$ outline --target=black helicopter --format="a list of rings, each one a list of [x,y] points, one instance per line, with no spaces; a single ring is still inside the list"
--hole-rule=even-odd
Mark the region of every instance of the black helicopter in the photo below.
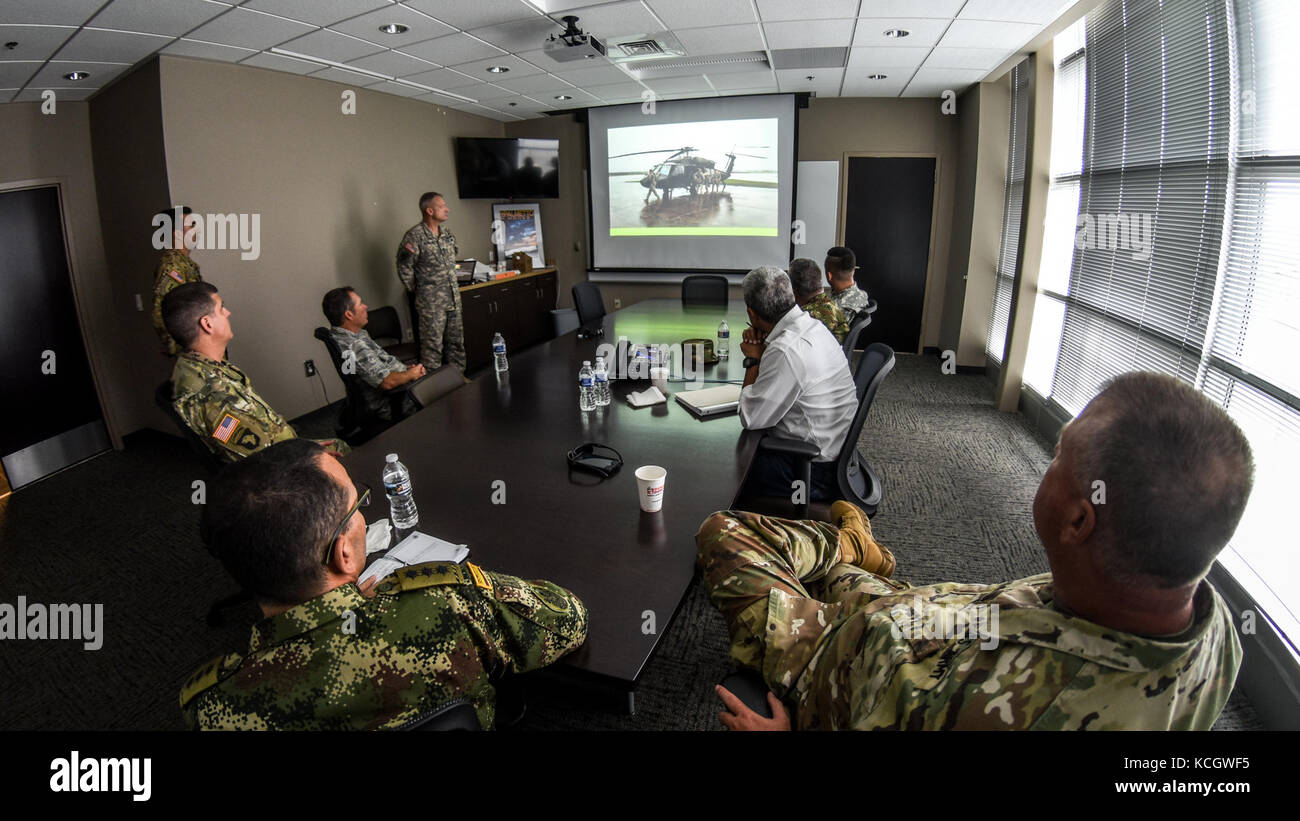
[[[669,154],[669,156],[652,166],[647,174],[639,181],[642,187],[647,189],[647,202],[651,195],[660,196],[659,192],[663,192],[662,199],[671,199],[673,189],[683,189],[691,196],[712,189],[721,189],[731,175],[736,157],[741,156],[764,159],[764,156],[730,152],[725,154],[728,159],[725,170],[717,170],[715,161],[690,153],[699,150],[694,147],[686,146],[680,148],[634,152],[610,157],[610,159],[647,154]]]

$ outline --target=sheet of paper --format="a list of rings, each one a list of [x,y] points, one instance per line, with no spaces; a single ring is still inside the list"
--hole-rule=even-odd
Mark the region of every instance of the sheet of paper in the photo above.
[[[627,396],[629,402],[635,407],[642,407],[666,402],[666,397],[657,387],[652,386],[642,391],[629,393]]]
[[[461,562],[468,556],[469,550],[465,544],[455,544],[415,531],[370,565],[360,577],[359,583],[363,583],[372,578],[382,579],[403,567],[431,562]]]

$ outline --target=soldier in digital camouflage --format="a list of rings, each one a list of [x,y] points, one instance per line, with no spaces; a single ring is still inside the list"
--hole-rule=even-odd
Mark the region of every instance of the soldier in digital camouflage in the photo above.
[[[161,306],[164,298],[173,288],[186,283],[202,281],[198,264],[191,257],[191,250],[186,241],[186,236],[191,234],[195,221],[190,208],[184,205],[157,213],[153,219],[154,230],[153,241],[154,247],[164,249],[154,273],[151,321],[160,341],[160,350],[165,356],[175,357],[181,350],[166,329],[162,317]]]
[[[312,442],[295,440],[275,445],[223,471],[201,516],[202,539],[236,581],[259,601],[264,618],[253,627],[246,653],[228,653],[200,667],[181,689],[180,704],[188,727],[202,729],[326,730],[403,728],[459,697],[470,702],[483,729],[494,728],[496,685],[502,676],[547,666],[583,644],[589,613],[576,595],[548,581],[529,581],[469,564],[436,563],[413,566],[360,587],[356,583],[366,563],[366,526],[359,508],[368,503],[369,489],[355,487],[341,463]]]
[[[443,197],[435,192],[427,192],[420,198],[421,222],[406,231],[398,248],[396,262],[398,275],[408,292],[414,291],[420,342],[420,360],[427,369],[432,370],[442,365],[444,358],[464,372],[467,363],[464,345],[461,296],[455,274],[458,248],[455,238],[444,224],[450,213]]]
[[[821,271],[814,260],[803,258],[792,260],[788,272],[798,305],[811,316],[824,324],[831,332],[839,343],[843,343],[849,329],[849,324],[844,313],[823,291],[823,279]]]
[[[274,443],[297,437],[293,427],[254,390],[248,377],[243,371],[225,359],[226,348],[233,335],[229,319],[230,315],[215,287],[205,282],[183,284],[170,291],[163,301],[162,314],[168,331],[182,349],[173,368],[172,381],[173,407],[216,456],[225,461],[235,461]],[[347,453],[351,449],[341,440],[329,439],[319,442],[336,453]]]
[[[329,334],[344,358],[343,368],[356,375],[361,383],[368,414],[384,420],[392,420],[392,403],[387,392],[426,375],[424,365],[417,363],[408,367],[373,340],[365,329],[368,319],[368,307],[350,285],[329,290],[322,299],[322,310],[330,324]],[[402,396],[401,416],[407,415],[418,410],[408,392]]]
[[[869,295],[855,283],[856,258],[852,250],[842,246],[836,246],[828,250],[825,262],[826,278],[832,289],[831,299],[843,311],[850,326],[858,320],[870,303]]]
[[[838,526],[816,521],[790,521],[731,511],[711,515],[697,535],[698,557],[712,600],[728,621],[734,660],[760,673],[779,701],[773,719],[763,719],[721,688],[724,724],[735,729],[788,729],[788,706],[799,729],[1208,729],[1214,724],[1234,685],[1242,653],[1232,614],[1205,576],[1243,514],[1253,481],[1252,453],[1243,434],[1219,406],[1171,376],[1136,372],[1116,377],[1065,429],[1033,503],[1033,517],[1051,572],[1001,584],[942,584],[914,587],[891,579],[894,557],[875,541],[865,515],[844,501],[831,507]],[[991,641],[967,631],[917,630],[918,611],[937,624],[957,624],[959,613],[996,606],[998,618],[985,620]]]

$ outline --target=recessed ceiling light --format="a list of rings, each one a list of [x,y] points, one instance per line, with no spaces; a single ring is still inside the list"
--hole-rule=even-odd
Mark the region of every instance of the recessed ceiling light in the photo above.
[[[75,81],[85,79],[91,76],[88,72],[80,71],[74,71],[63,75],[63,79]]]
[[[509,102],[507,106],[514,107],[518,105],[517,102]]]
[[[487,72],[497,74],[508,72],[510,70],[509,67],[498,65],[489,66],[486,70]]]
[[[573,98],[569,95],[561,94],[555,96],[554,99],[563,101],[564,100],[569,100]]]
[[[874,80],[880,80],[887,79],[887,75],[878,73],[868,75],[867,79]]]
[[[883,31],[884,36],[891,38],[903,38],[910,35],[910,31],[905,29],[896,28]]]
[[[401,34],[406,32],[410,29],[405,25],[392,23],[380,26],[378,30],[387,34]]]

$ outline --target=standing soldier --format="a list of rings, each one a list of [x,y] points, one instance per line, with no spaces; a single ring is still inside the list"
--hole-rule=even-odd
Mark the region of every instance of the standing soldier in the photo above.
[[[427,192],[419,200],[422,222],[406,232],[397,251],[397,272],[407,291],[414,291],[420,342],[420,360],[427,370],[434,370],[442,365],[444,351],[447,361],[454,364],[463,372],[466,367],[460,292],[455,276],[458,247],[453,234],[442,226],[450,214],[444,198],[436,192]]]
[[[658,180],[658,175],[655,167],[652,166],[649,170],[647,176],[647,184],[648,190],[645,199],[645,204],[648,205],[649,198],[653,194],[658,201],[660,197],[656,189]]]
[[[190,249],[185,240],[186,235],[194,229],[196,220],[192,215],[192,209],[186,206],[180,206],[160,212],[153,218],[154,234],[154,247],[164,250],[154,274],[152,322],[161,344],[161,351],[165,356],[175,357],[182,349],[167,331],[163,322],[161,308],[163,298],[174,288],[185,283],[202,281],[198,264],[190,258]]]

